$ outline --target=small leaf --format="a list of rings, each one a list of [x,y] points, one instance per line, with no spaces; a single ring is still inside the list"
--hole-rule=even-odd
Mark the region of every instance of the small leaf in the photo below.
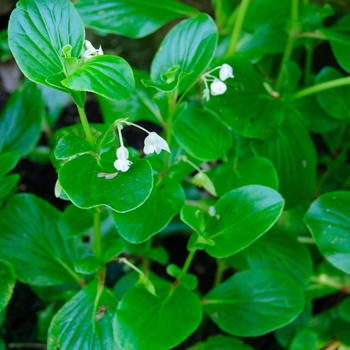
[[[89,256],[75,262],[74,267],[74,268],[77,273],[84,274],[90,274],[94,273],[99,270],[103,263],[97,259],[93,256]]]
[[[89,142],[82,138],[74,135],[64,135],[59,141],[54,151],[54,154],[57,159],[62,160],[75,156],[83,154],[88,153],[92,151]]]
[[[16,272],[14,266],[8,261],[0,259],[0,278],[1,282],[0,287],[0,313],[4,310],[11,299],[14,289],[16,281]]]
[[[1,154],[0,155],[0,162],[1,166],[0,171],[0,179],[2,178],[14,168],[17,164],[21,158],[21,154],[17,152],[5,152]]]
[[[113,335],[113,320],[117,305],[117,301],[109,291],[104,287],[99,285],[98,280],[95,280],[77,294],[59,310],[51,322],[48,337],[48,350],[67,349],[73,349],[116,350],[120,350],[115,341]]]
[[[200,172],[199,172],[193,177],[192,181],[197,187],[202,188],[202,187],[207,191],[213,196],[217,196],[215,188],[210,178],[202,171]]]
[[[186,349],[188,350],[253,350],[253,348],[248,345],[244,344],[241,340],[231,337],[227,336],[220,335],[216,336],[211,336],[207,338],[205,342],[201,342],[197,343],[189,348]]]
[[[248,246],[262,235],[273,225],[280,215],[283,209],[284,201],[279,193],[270,188],[257,185],[250,185],[229,192],[220,198],[215,205],[215,216],[209,216],[206,222],[206,227],[204,237],[213,241],[215,245],[208,245],[204,248],[207,253],[216,258],[220,258],[230,256]]]
[[[129,99],[133,93],[135,86],[133,74],[130,66],[125,60],[120,57],[106,55],[101,56],[97,56],[90,59],[76,71],[62,81],[63,85],[75,91],[87,91],[96,93],[110,99],[121,101]]]
[[[303,330],[296,334],[296,335],[293,339],[289,348],[291,350],[316,350],[319,348],[318,345],[318,339],[316,333],[310,329],[303,329]]]
[[[216,160],[225,155],[225,154],[232,145],[232,138],[231,133],[227,126],[221,121],[217,115],[210,111],[196,106],[193,106],[186,109],[177,116],[173,124],[173,133],[176,139],[184,150],[194,157],[203,161]]]
[[[181,185],[176,181],[169,179],[165,179],[155,185],[151,194],[147,201],[136,209],[127,213],[120,214],[118,213],[113,213],[113,218],[119,233],[123,238],[132,243],[141,243],[147,240],[155,234],[161,231],[180,210],[185,200],[185,195]]]
[[[156,290],[156,296],[148,292],[144,286],[138,285],[125,294],[118,306],[114,328],[116,338],[119,345],[122,349],[129,349],[132,347],[139,350],[159,349],[168,349],[174,347],[184,341],[188,336],[194,332],[201,322],[202,316],[202,308],[199,300],[196,295],[180,284],[174,288],[169,282],[154,283]],[[156,334],[153,329],[157,329]]]
[[[200,207],[194,206],[183,206],[181,210],[180,216],[181,220],[189,226],[195,231],[199,234],[203,233],[205,229],[205,224],[204,215]]]
[[[192,16],[200,13],[195,9],[180,2],[169,0],[165,0],[161,2],[155,2],[152,0],[101,0],[97,3],[93,0],[79,0],[75,5],[86,26],[95,29],[99,31],[123,35],[132,38],[140,38],[150,34],[158,29],[165,24],[173,20],[186,16]]]
[[[350,241],[349,237],[350,229],[350,192],[339,191],[326,193],[320,196],[317,200],[313,202],[305,216],[304,220],[315,240],[317,245],[321,252],[329,262],[339,269],[350,274]]]
[[[18,183],[20,179],[20,175],[18,174],[11,174],[1,179],[0,180],[0,205],[8,196],[17,191],[17,189]]]
[[[149,196],[153,186],[153,181],[152,170],[149,164],[146,160],[135,161],[126,173],[119,172],[113,178],[97,177],[100,172],[108,174],[117,173],[113,165],[116,158],[115,152],[102,153],[100,161],[91,154],[86,154],[75,158],[69,161],[62,166],[59,171],[59,181],[66,194],[75,205],[83,209],[93,208],[101,205],[105,205],[118,212],[125,212],[138,208]]]
[[[224,331],[230,334],[238,336],[259,336],[270,332],[285,325],[293,320],[302,310],[304,306],[304,298],[303,291],[297,283],[288,276],[273,270],[255,269],[237,273],[224,282],[220,284],[204,296],[203,304],[204,310],[215,323]]]
[[[27,78],[37,83],[52,87],[45,79],[61,72],[63,69],[60,57],[64,45],[71,45],[72,49],[72,57],[79,57],[82,49],[85,34],[83,24],[80,18],[71,2],[67,0],[54,1],[46,0],[22,0],[17,3],[16,9],[11,14],[9,25],[9,45],[19,67]],[[60,79],[55,79],[57,86],[60,90],[67,91],[60,83]]]
[[[346,297],[348,298],[343,299],[339,305],[338,304],[338,308],[339,316],[345,321],[350,322],[350,297]]]
[[[216,47],[218,34],[216,25],[211,17],[206,14],[200,14],[199,16],[185,20],[181,22],[171,29],[162,42],[152,62],[151,69],[151,78],[152,82],[148,82],[148,86],[152,86],[164,91],[173,91],[179,84],[178,92],[181,92],[195,82],[208,66],[214,55]],[[168,83],[164,80],[164,74],[168,72],[173,66],[179,66],[174,82]]]

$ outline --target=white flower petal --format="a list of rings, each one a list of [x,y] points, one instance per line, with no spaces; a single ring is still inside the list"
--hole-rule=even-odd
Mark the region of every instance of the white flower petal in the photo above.
[[[203,90],[203,99],[206,99],[204,100],[209,101],[210,97],[210,90],[206,88]]]
[[[223,64],[221,67],[219,72],[220,80],[224,81],[228,78],[234,78],[233,71],[232,67],[231,66],[227,64]]]
[[[226,92],[227,88],[226,84],[219,80],[216,80],[210,85],[211,93],[213,96],[220,95]]]
[[[122,146],[118,148],[116,152],[117,158],[123,160],[127,160],[129,157],[129,153],[127,149],[123,146]]]
[[[126,159],[117,159],[114,163],[114,167],[119,171],[125,172],[129,169],[132,162]]]
[[[168,145],[166,141],[156,133],[154,132],[150,132],[148,136],[145,138],[144,143],[144,149],[143,149],[145,154],[149,154],[155,152],[158,154],[160,153],[162,149],[170,153],[170,150]]]

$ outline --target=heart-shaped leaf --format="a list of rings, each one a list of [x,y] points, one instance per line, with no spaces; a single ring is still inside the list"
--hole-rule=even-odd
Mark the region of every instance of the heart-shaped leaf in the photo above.
[[[184,286],[180,285],[173,289],[171,284],[167,282],[158,283],[154,283],[157,295],[153,295],[142,285],[137,285],[125,294],[118,306],[115,325],[115,336],[119,345],[123,349],[129,349],[133,347],[139,350],[144,350],[155,349],[164,350],[172,348],[179,344],[195,331],[202,319],[202,308],[198,297]],[[156,328],[157,332],[153,332]]]
[[[326,193],[320,196],[317,200],[313,202],[304,218],[306,224],[310,230],[314,238],[319,249],[328,261],[339,269],[350,274],[350,241],[349,237],[350,229],[350,192],[339,191]]]
[[[253,68],[252,64],[247,61],[237,57],[232,57],[219,62],[228,64],[232,66],[235,78],[227,82],[227,90],[224,94],[217,96],[211,96],[209,101],[205,105],[219,115],[225,123],[233,128],[233,130],[243,136],[265,140],[275,132],[279,125],[281,125],[284,117],[284,107],[282,101],[278,98],[274,98],[269,94],[264,86],[268,86],[272,90],[268,82]]]
[[[200,75],[204,71],[211,61],[214,55],[217,43],[218,34],[216,25],[210,16],[206,14],[202,14],[196,17],[188,19],[181,22],[171,29],[163,41],[152,62],[151,71],[151,82],[147,82],[147,86],[153,86],[165,91],[172,91],[180,84],[178,90],[179,94],[197,80]],[[166,74],[172,72],[172,76],[167,78]]]
[[[97,3],[93,0],[79,0],[75,5],[86,26],[100,31],[118,34],[133,38],[140,38],[152,33],[165,24],[175,19],[183,17],[196,15],[200,12],[189,6],[179,2],[171,0],[165,0],[161,2],[156,2],[153,0],[101,0]]]
[[[194,106],[186,109],[177,116],[173,124],[173,133],[176,139],[184,150],[194,157],[201,160],[216,160],[225,155],[225,154],[232,144],[232,138],[231,133],[227,126],[213,113],[209,110]]]
[[[283,209],[284,201],[280,194],[271,188],[257,185],[250,185],[228,192],[217,201],[215,205],[215,216],[209,216],[206,223],[206,232],[204,235],[206,239],[214,241],[215,245],[209,245],[205,246],[205,251],[213,257],[220,258],[230,256],[246,247],[252,243],[267,231],[279,217]]]
[[[63,71],[60,55],[62,54],[62,48],[66,45],[71,45],[72,49],[72,57],[79,57],[82,49],[85,35],[83,23],[72,3],[68,0],[53,1],[47,0],[22,0],[17,3],[17,7],[11,14],[9,25],[9,45],[18,65],[23,73],[31,80],[38,83],[52,87],[52,84],[48,83],[46,79]],[[54,79],[57,88],[66,91],[62,86],[59,79]]]
[[[77,70],[62,81],[62,84],[68,88],[77,91],[87,91],[96,93],[110,99],[120,101],[129,99],[134,91],[135,85],[133,74],[131,68],[127,62],[120,57],[107,55],[97,56],[90,59]]]
[[[0,287],[0,313],[4,310],[11,298],[13,293],[16,281],[16,272],[14,266],[9,262],[5,260],[0,260],[0,278],[1,282]]]
[[[256,269],[237,273],[216,287],[204,296],[203,305],[204,310],[217,325],[224,331],[230,334],[238,336],[258,336],[272,331],[285,325],[297,317],[304,307],[304,293],[300,286],[290,277],[274,270]]]
[[[99,285],[99,280],[95,280],[77,294],[59,310],[52,320],[48,334],[48,350],[67,349],[85,349],[104,350],[108,349],[113,350],[120,350],[115,341],[113,335],[113,320],[117,305],[117,301],[114,297],[107,289]]]
[[[252,144],[253,150],[257,155],[268,158],[274,165],[277,171],[279,180],[279,191],[285,199],[287,208],[294,207],[306,199],[310,199],[314,191],[316,184],[316,150],[310,136],[305,127],[299,119],[298,113],[294,111],[287,111],[284,123],[278,131],[268,139],[264,141],[253,140]]]
[[[30,284],[45,286],[69,283],[83,283],[82,279],[74,271],[74,262],[80,258],[80,250],[77,240],[71,240],[67,241],[63,239],[58,230],[58,224],[60,217],[60,212],[48,203],[41,199],[31,194],[18,194],[11,197],[7,203],[5,208],[0,211],[0,223],[1,227],[0,236],[0,256],[9,261],[15,266],[19,281]]]
[[[132,243],[141,243],[145,241],[153,235],[161,231],[169,222],[175,214],[179,213],[182,206],[185,200],[185,195],[181,185],[177,182],[170,179],[165,179],[155,185],[149,199],[142,205],[133,211],[126,213],[113,213],[114,221],[119,233],[123,238]]]
[[[90,154],[86,154],[75,158],[69,161],[62,166],[59,171],[59,182],[70,200],[77,206],[84,209],[105,205],[118,212],[126,212],[135,209],[145,202],[151,192],[153,185],[152,170],[147,160],[135,161],[127,172],[116,172],[113,164],[116,159],[115,152],[107,152],[102,154],[100,160]],[[113,178],[99,177],[99,173],[108,174],[114,174]]]

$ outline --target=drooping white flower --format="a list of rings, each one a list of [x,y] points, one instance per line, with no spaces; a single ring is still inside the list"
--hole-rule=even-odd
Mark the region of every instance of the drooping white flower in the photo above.
[[[220,80],[223,81],[224,81],[229,78],[234,78],[233,71],[232,67],[231,66],[227,64],[223,64],[220,69],[219,74]]]
[[[103,55],[103,51],[101,47],[101,46],[97,49],[92,45],[90,41],[86,40],[84,42],[84,46],[85,50],[82,55],[85,63],[88,59],[89,59],[96,56]]]
[[[211,92],[212,95],[215,96],[223,94],[226,92],[227,88],[226,84],[221,81],[217,79],[212,82],[210,86]]]
[[[207,88],[206,87],[203,91],[203,99],[206,99],[204,100],[209,101],[210,97],[210,90]]]
[[[154,152],[158,154],[160,153],[162,149],[170,153],[170,150],[168,145],[166,141],[156,133],[154,132],[150,132],[148,136],[145,138],[144,142],[144,146],[143,150],[145,154],[150,154]]]
[[[129,169],[132,162],[128,160],[129,154],[128,150],[123,146],[121,146],[116,150],[117,159],[114,163],[114,167],[118,170],[124,172],[125,172]]]

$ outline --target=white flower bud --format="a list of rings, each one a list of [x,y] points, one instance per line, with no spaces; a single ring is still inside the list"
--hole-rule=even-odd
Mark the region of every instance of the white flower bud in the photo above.
[[[227,64],[223,64],[221,67],[219,72],[220,80],[224,81],[228,78],[234,78],[233,71],[232,67],[231,66]]]
[[[211,93],[214,96],[220,95],[225,93],[227,89],[227,88],[226,84],[221,81],[217,79],[218,80],[214,80],[214,82],[210,85]]]

